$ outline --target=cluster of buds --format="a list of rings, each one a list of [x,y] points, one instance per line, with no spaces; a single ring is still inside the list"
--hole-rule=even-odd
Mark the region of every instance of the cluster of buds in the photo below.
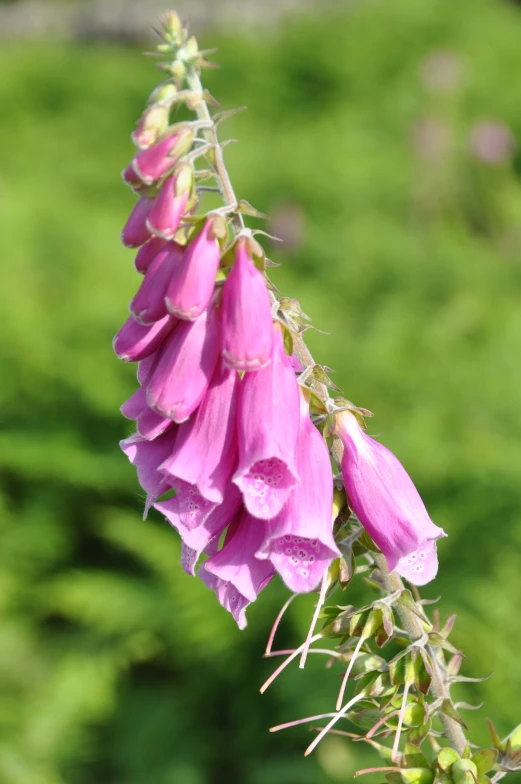
[[[364,433],[363,411],[342,400],[332,401],[324,391],[325,369],[304,364],[292,344],[302,345],[302,315],[297,302],[276,296],[266,274],[267,257],[250,229],[245,229],[241,212],[256,213],[246,202],[237,203],[222,162],[222,149],[217,140],[215,115],[212,119],[207,104],[215,102],[202,88],[198,75],[206,60],[175,14],[165,18],[159,52],[170,60],[160,65],[170,77],[154,90],[131,138],[138,149],[122,177],[139,197],[121,234],[124,245],[137,249],[134,266],[144,277],[130,305],[130,316],[113,341],[116,354],[123,360],[138,363],[139,388],[122,406],[123,415],[136,422],[136,432],[120,444],[135,468],[146,495],[145,515],[153,504],[182,536],[182,566],[193,576],[200,556],[206,556],[197,574],[215,592],[221,604],[232,613],[241,628],[245,625],[245,609],[277,572],[295,594],[315,590],[333,561],[342,556],[333,533],[339,509],[334,500],[334,479],[326,436],[341,440],[344,450],[341,464],[349,506],[387,559],[388,566],[419,585],[433,578],[437,568],[435,540],[444,532],[432,523],[410,478],[391,452]],[[228,204],[206,213],[198,211],[203,180],[211,176]],[[196,112],[195,121],[173,121],[180,105]]]

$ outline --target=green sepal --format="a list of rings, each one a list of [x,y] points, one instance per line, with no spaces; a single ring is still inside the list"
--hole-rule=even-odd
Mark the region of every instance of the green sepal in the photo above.
[[[441,770],[445,771],[449,771],[452,765],[457,761],[461,759],[460,755],[457,751],[450,747],[446,747],[441,749],[438,755],[437,760],[439,766]]]
[[[339,559],[339,574],[338,581],[342,590],[346,589],[350,583],[355,573],[356,564],[354,556],[351,549],[351,553]]]
[[[413,664],[414,670],[414,682],[416,687],[422,695],[427,695],[430,689],[432,678],[432,674],[427,670],[423,654],[426,653],[422,650],[417,654]]]
[[[365,548],[375,553],[381,553],[381,551],[374,542],[368,534],[364,529],[360,536],[358,538],[357,542]]]
[[[426,738],[430,732],[432,728],[432,720],[428,718],[427,722],[416,727],[412,727],[407,736],[408,741],[412,744],[420,746]]]
[[[363,631],[367,620],[369,615],[368,611],[360,613],[353,614],[350,620],[349,631],[350,636],[355,636],[360,637]]]
[[[434,773],[428,768],[419,767],[417,768],[407,768],[400,771],[400,774],[403,784],[432,784],[434,779]]]
[[[436,632],[429,632],[428,635],[429,643],[435,647],[439,647],[452,653],[455,654],[461,655],[461,652],[457,649],[447,640],[438,633]]]
[[[455,762],[454,762],[450,770],[452,779],[455,784],[474,784],[475,780],[477,777],[478,773],[476,765],[469,759],[461,759]]]
[[[407,768],[429,768],[429,761],[422,751],[416,746],[406,741],[403,752],[402,763]]]
[[[400,605],[412,612],[416,615],[431,628],[433,627],[424,612],[422,606],[416,603],[411,593],[408,589],[404,589],[400,594],[395,601],[395,603]]]
[[[283,332],[283,338],[284,348],[288,356],[291,356],[293,353],[293,337],[290,331],[284,327]]]
[[[440,710],[442,713],[455,721],[468,731],[468,727],[462,718],[460,717],[450,699],[447,698],[443,700]]]
[[[495,747],[500,750],[504,750],[504,744],[501,739],[494,726],[492,721],[488,718],[487,721],[488,727],[492,742]]]
[[[471,759],[476,766],[478,773],[482,774],[486,773],[493,768],[497,760],[498,754],[497,749],[482,749],[472,755]]]
[[[391,682],[396,685],[402,685],[405,683],[406,675],[406,669],[407,661],[406,663],[407,653],[403,653],[389,663],[389,673]]]

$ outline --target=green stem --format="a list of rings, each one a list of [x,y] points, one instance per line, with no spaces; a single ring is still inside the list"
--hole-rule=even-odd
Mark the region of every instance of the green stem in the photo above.
[[[202,96],[203,88],[198,72],[194,67],[189,67],[185,76],[190,89],[201,96],[201,101],[195,109],[198,119],[211,123],[211,127],[204,129],[203,134],[207,141],[212,144],[214,152],[213,165],[219,190],[225,203],[231,206],[237,204],[237,199],[228,173],[224,162],[223,149],[218,140],[216,127],[212,119],[207,103]],[[245,228],[242,214],[235,212],[232,217],[232,221],[235,232],[238,233]]]

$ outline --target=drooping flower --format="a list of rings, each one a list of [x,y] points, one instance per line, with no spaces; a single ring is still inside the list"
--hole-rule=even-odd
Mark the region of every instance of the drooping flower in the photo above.
[[[153,440],[170,428],[174,423],[170,418],[159,415],[148,406],[146,398],[146,388],[141,385],[128,400],[122,405],[120,409],[123,415],[129,419],[135,420],[137,429],[137,434],[147,440]]]
[[[135,362],[143,359],[156,351],[174,327],[178,320],[168,314],[161,319],[149,325],[139,324],[131,315],[115,336],[113,343],[114,350],[119,359],[126,361]]]
[[[181,263],[177,265],[172,269],[165,299],[167,310],[181,319],[196,320],[207,308],[213,293],[220,256],[219,236],[222,229],[222,223],[218,217],[211,217],[205,223],[201,231],[187,246]]]
[[[252,515],[264,519],[273,518],[280,512],[292,489],[300,481],[296,463],[296,446],[299,427],[299,397],[298,384],[289,358],[285,352],[281,331],[278,326],[274,326],[274,347],[272,361],[264,368],[246,374],[242,382],[239,396],[238,421],[239,464],[233,479],[242,492],[246,508]]]
[[[131,248],[135,248],[141,246],[149,240],[150,236],[150,232],[146,224],[146,220],[149,214],[153,204],[153,200],[143,195],[135,204],[121,234],[121,239],[124,246]]]
[[[195,321],[181,321],[164,343],[147,384],[147,400],[150,407],[160,414],[181,423],[188,419],[202,401],[207,391],[219,357],[221,344],[220,333],[220,313],[214,304]]]
[[[444,531],[432,522],[415,486],[400,462],[391,451],[364,433],[353,413],[346,411],[337,414],[335,432],[342,441],[344,448],[342,471],[350,505],[364,527],[385,556],[389,571],[395,570],[414,584],[423,585],[435,577],[438,565],[436,547],[436,539],[445,536]]]
[[[243,371],[257,370],[267,365],[270,360],[273,349],[273,334],[271,310],[269,295],[263,275],[255,266],[249,254],[247,239],[243,238],[237,242],[233,267],[223,287],[222,302],[223,348],[223,359],[228,366]]]
[[[166,458],[171,451],[176,431],[172,429],[151,442],[138,435],[134,435],[120,442],[120,447],[132,464],[136,466],[139,482],[141,486],[147,493],[144,515],[145,518],[151,505],[169,488],[168,482],[164,475],[158,471],[158,467]]]
[[[323,437],[310,420],[308,401],[301,390],[300,428],[297,444],[297,467],[301,481],[291,492],[283,508],[276,517],[266,522],[266,536],[257,553],[257,557],[269,559],[290,589],[296,593],[307,592],[315,588],[333,559],[340,555],[333,537],[332,507],[333,503],[333,481],[329,451]]]
[[[193,182],[193,168],[187,164],[181,164],[175,171],[173,175],[166,179],[154,201],[146,222],[147,227],[152,234],[167,240],[172,239],[178,228],[185,211],[191,193]]]
[[[219,538],[226,527],[234,518],[241,506],[241,499],[240,492],[233,484],[229,484],[226,489],[222,503],[215,506],[213,510],[199,524],[194,527],[191,520],[186,525],[186,516],[182,514],[182,505],[178,495],[165,501],[155,504],[155,508],[163,514],[168,521],[179,533],[183,542],[181,561],[184,570],[194,577],[197,560],[203,551],[210,555],[209,548],[216,551]]]
[[[204,398],[196,412],[190,419],[179,426],[172,454],[168,458],[159,469],[172,480],[174,487],[176,478],[197,487],[200,494],[207,500],[218,504],[222,503],[225,489],[229,483],[237,462],[236,412],[238,391],[240,380],[236,371],[228,369],[221,362],[217,367]]]
[[[187,124],[181,124],[177,126],[172,126],[159,141],[136,154],[131,163],[131,167],[142,182],[149,185],[165,175],[173,168],[179,159],[191,146],[194,136],[194,130]],[[130,177],[123,177],[131,183]]]
[[[148,268],[137,292],[130,304],[130,310],[135,319],[141,324],[148,325],[162,319],[168,314],[165,302],[165,295],[171,276],[173,268],[181,262],[184,248],[171,240],[160,249],[153,259]]]
[[[220,551],[210,557],[200,568],[198,574],[207,585],[216,592],[219,602],[232,613],[240,628],[246,625],[244,611],[247,605],[254,601],[276,572],[269,560],[261,560],[255,557],[265,535],[265,523],[251,516],[245,509],[234,520],[228,530],[224,545]]]

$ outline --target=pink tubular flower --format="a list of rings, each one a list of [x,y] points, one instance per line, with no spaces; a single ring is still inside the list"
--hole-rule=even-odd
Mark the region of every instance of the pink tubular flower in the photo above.
[[[114,351],[119,358],[125,361],[135,362],[143,359],[156,351],[178,321],[174,317],[167,315],[150,325],[139,324],[131,315],[116,335],[113,342]]]
[[[193,576],[195,575],[195,566],[199,557],[203,551],[207,553],[213,543],[217,543],[222,532],[233,519],[239,510],[241,503],[240,491],[231,483],[226,489],[222,503],[214,507],[213,511],[203,519],[201,523],[195,527],[186,524],[184,516],[181,512],[179,496],[155,504],[155,508],[163,514],[168,521],[179,533],[183,543],[183,547],[181,563],[185,571]]]
[[[256,558],[255,553],[260,546],[265,534],[265,524],[244,511],[230,525],[223,548],[207,560],[200,569],[198,574],[208,586],[215,590],[221,604],[233,614],[241,629],[246,624],[242,612],[248,603],[253,602],[274,575],[274,569],[269,561]],[[238,606],[240,607],[236,614],[233,609]],[[212,579],[209,575],[213,575],[217,580]]]
[[[190,148],[194,135],[193,130],[187,126],[173,129],[153,145],[137,153],[131,163],[131,167],[144,184],[150,185],[171,170],[179,158]]]
[[[153,201],[149,198],[142,196],[136,203],[121,233],[121,239],[124,246],[131,248],[135,248],[144,244],[150,237],[150,232],[146,224],[146,220],[152,207]]]
[[[139,248],[135,258],[135,267],[138,272],[145,274],[148,268],[158,253],[164,246],[167,241],[159,237],[151,237],[144,245]]]
[[[223,359],[229,367],[245,371],[258,370],[269,363],[273,349],[273,334],[270,299],[265,280],[249,256],[247,240],[242,239],[237,242],[234,265],[223,287],[222,302],[223,346]]]
[[[229,483],[237,461],[236,408],[238,390],[240,381],[237,372],[220,365],[214,374],[204,399],[197,411],[190,419],[179,426],[172,454],[159,468],[169,479],[175,487],[175,478],[196,486],[200,494],[207,500],[218,504],[222,503],[225,489]]]
[[[174,267],[182,261],[183,247],[170,240],[155,256],[147,270],[139,289],[130,304],[130,310],[136,321],[144,325],[149,325],[164,318],[168,314],[165,303],[165,294]]]
[[[193,178],[193,171],[190,165],[181,165],[176,170],[164,183],[153,204],[146,222],[147,227],[152,234],[168,240],[172,239],[178,228],[185,211],[192,188]]]
[[[280,512],[292,489],[300,481],[296,463],[296,446],[299,427],[299,394],[297,381],[289,358],[285,352],[280,328],[274,326],[274,349],[271,363],[265,368],[246,374],[242,382],[239,396],[238,419],[239,463],[233,480],[242,492],[246,508],[252,515],[264,519],[273,518]]]
[[[172,272],[166,294],[166,304],[168,311],[182,319],[195,320],[205,311],[210,301],[215,285],[215,280],[220,258],[220,245],[214,231],[214,225],[215,219],[210,218],[205,224],[201,232],[190,242],[185,251],[182,263],[176,265]]]
[[[147,493],[144,515],[145,518],[150,507],[169,487],[167,480],[157,469],[171,451],[175,434],[175,429],[165,433],[153,441],[147,441],[138,435],[134,435],[120,442],[121,449],[127,456],[132,464],[136,466],[140,485]]]
[[[220,351],[220,314],[214,304],[194,322],[180,322],[164,344],[147,384],[147,402],[156,412],[172,419],[178,423],[185,422],[198,407],[205,395],[216,366]]]
[[[308,403],[301,391],[300,429],[297,445],[297,466],[301,481],[292,491],[281,512],[273,519],[266,522],[266,537],[256,554],[258,558],[269,559],[290,589],[297,593],[309,592],[315,588],[333,559],[340,555],[333,537],[332,505],[333,501],[333,479],[328,448],[322,436],[310,420]]]
[[[342,461],[342,471],[350,505],[362,524],[386,558],[389,571],[395,570],[414,584],[423,585],[435,577],[438,566],[435,540],[446,535],[444,531],[433,523],[412,481],[399,461],[388,449],[364,433],[353,413],[345,411],[337,414],[335,432],[344,444],[344,455]]]

